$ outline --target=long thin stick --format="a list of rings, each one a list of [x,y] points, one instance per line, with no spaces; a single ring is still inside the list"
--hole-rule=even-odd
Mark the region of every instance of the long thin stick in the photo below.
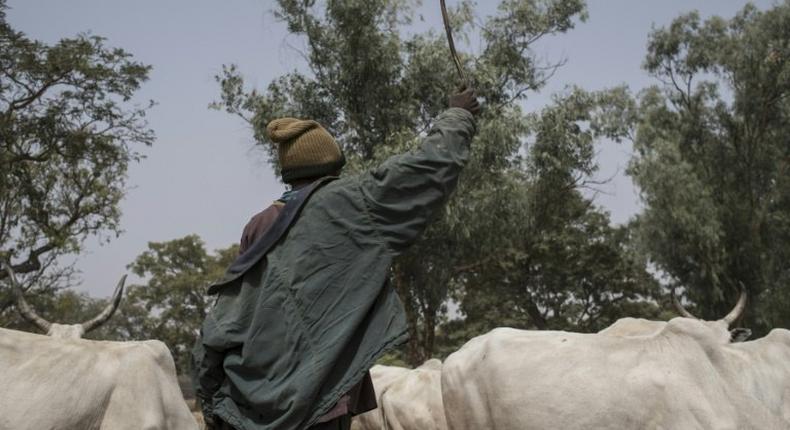
[[[469,87],[469,83],[464,72],[463,67],[457,53],[455,46],[448,14],[445,2],[445,0],[440,0],[441,10],[449,46],[451,55],[462,83],[464,85],[468,88]]]

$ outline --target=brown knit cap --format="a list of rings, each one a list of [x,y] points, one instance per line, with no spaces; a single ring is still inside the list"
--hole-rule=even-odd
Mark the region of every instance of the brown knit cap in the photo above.
[[[334,173],[343,167],[346,161],[344,155],[332,136],[317,122],[310,120],[302,120],[291,118],[282,118],[271,121],[267,127],[267,134],[270,140],[278,145],[279,164],[283,181],[287,183],[300,179],[325,176]]]

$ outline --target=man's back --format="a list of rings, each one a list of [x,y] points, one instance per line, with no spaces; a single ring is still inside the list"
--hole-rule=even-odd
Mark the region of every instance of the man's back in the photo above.
[[[319,418],[318,423],[324,423],[347,415],[355,416],[377,408],[377,404],[375,392],[369,371],[366,373],[362,380],[354,386],[344,395],[338,401],[331,410]],[[239,254],[242,254],[272,226],[282,212],[285,202],[281,200],[277,200],[268,207],[251,218],[244,228],[240,244]]]
[[[210,396],[214,413],[236,428],[285,429],[305,428],[313,424],[336,404],[338,400],[363,378],[367,371],[383,353],[407,340],[407,326],[401,302],[387,282],[391,260],[415,240],[452,191],[468,155],[468,146],[475,129],[472,114],[460,109],[451,109],[441,116],[419,150],[392,158],[377,168],[358,176],[333,181],[316,191],[282,240],[242,277],[221,286],[216,305],[204,323],[202,344],[219,365],[207,359],[205,368],[221,368],[224,377],[218,390],[201,394]]]

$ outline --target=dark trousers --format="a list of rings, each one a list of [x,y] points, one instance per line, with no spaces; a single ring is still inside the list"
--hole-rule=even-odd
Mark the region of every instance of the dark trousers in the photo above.
[[[309,428],[309,430],[349,430],[351,425],[351,415],[345,415],[347,416],[340,417],[327,422],[317,424]],[[222,422],[217,429],[221,430],[235,430],[229,424]]]

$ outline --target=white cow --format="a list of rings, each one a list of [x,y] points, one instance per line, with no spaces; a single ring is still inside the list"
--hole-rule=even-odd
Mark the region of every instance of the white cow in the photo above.
[[[84,333],[99,326],[113,314],[122,294],[124,278],[119,283],[112,302],[99,316],[85,323],[72,325],[53,324],[36,315],[24,300],[11,270],[7,269],[11,283],[17,292],[20,313],[50,336],[0,328],[0,426],[0,430],[38,430],[47,429],[70,430],[192,430],[198,428],[183,398],[177,382],[175,365],[168,349],[163,343],[155,340],[135,342],[106,342],[80,339]]]
[[[624,337],[653,335],[664,329],[666,325],[666,321],[655,321],[638,318],[625,317],[618,320],[610,326],[598,332],[601,334]],[[738,302],[733,310],[721,320],[726,322],[728,326],[736,321],[745,309],[747,296],[744,292],[740,297]],[[730,330],[730,340],[733,342],[741,342],[747,340],[751,335],[751,330],[747,328],[735,328]],[[672,292],[672,301],[678,313],[683,317],[700,320],[698,318],[685,309]]]
[[[597,334],[528,331],[500,328],[473,339],[446,360],[442,372],[442,391],[448,425],[451,430],[478,429],[517,430],[542,429],[664,429],[790,429],[790,331],[779,329],[759,340],[731,344],[728,325],[737,318],[746,300],[743,296],[736,309],[721,321],[709,322],[688,318],[677,318],[665,323],[643,324],[638,320],[627,320]]]
[[[655,321],[638,318],[625,317],[618,320],[610,326],[600,331],[599,334],[621,337],[642,336],[649,336],[657,333],[664,329],[666,325],[666,321]]]
[[[410,371],[405,375],[393,382],[386,391],[382,393],[380,407],[387,430],[446,430],[447,426],[442,398],[441,385],[441,373],[442,365],[441,361],[434,359],[428,361],[418,368]]]
[[[394,366],[375,365],[370,370],[371,377],[374,386],[377,403],[380,407],[382,401],[381,398],[386,389],[399,378],[407,374],[411,369]],[[352,424],[352,430],[375,430],[384,429],[384,423],[380,408],[355,417]]]
[[[355,429],[364,430],[447,430],[441,394],[441,361],[434,359],[428,361],[418,368],[411,370],[402,368],[385,366],[376,366],[370,371],[376,391],[379,408],[355,418]]]

